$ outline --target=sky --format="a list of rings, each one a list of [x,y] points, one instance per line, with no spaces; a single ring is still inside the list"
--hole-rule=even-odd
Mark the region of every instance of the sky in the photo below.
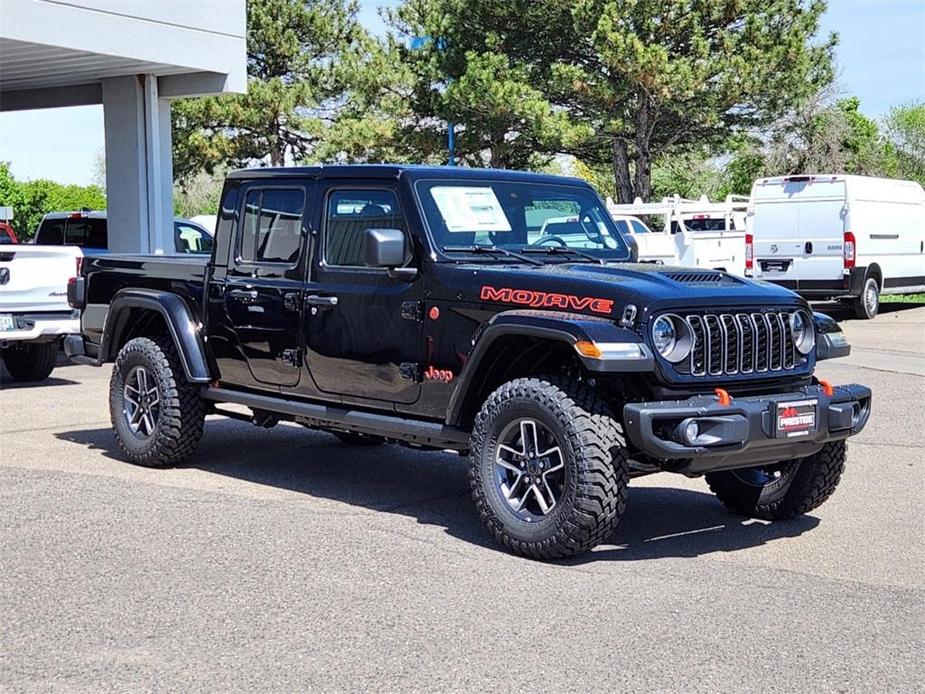
[[[878,118],[893,106],[925,98],[925,0],[829,0],[829,8],[823,19],[822,34],[837,32],[841,38],[836,53],[840,84],[846,95],[858,95],[863,113]],[[85,106],[72,108],[0,113],[0,161],[10,162],[14,176],[19,179],[49,178],[64,183],[88,184],[93,181],[95,157],[104,147],[102,106]],[[377,13],[377,7],[397,5],[397,0],[361,0],[360,21],[373,32],[381,35],[386,28]]]

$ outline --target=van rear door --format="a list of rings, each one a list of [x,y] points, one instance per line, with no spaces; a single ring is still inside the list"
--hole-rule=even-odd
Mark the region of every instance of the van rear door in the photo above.
[[[767,179],[756,183],[752,195],[753,214],[754,274],[756,278],[777,282],[793,289],[810,290],[822,285],[830,286],[835,282],[840,282],[843,275],[843,236],[845,228],[846,202],[845,184],[843,179],[801,176],[779,179]]]
[[[844,275],[844,236],[847,211],[845,180],[832,177],[810,177],[799,196],[799,239],[802,253],[797,268],[800,290],[808,290],[830,288],[842,280]]]
[[[796,261],[801,255],[799,208],[798,199],[799,191],[782,179],[769,179],[756,182],[752,194],[752,223],[754,270],[754,278],[777,282],[791,289],[796,289],[798,285],[798,267]]]

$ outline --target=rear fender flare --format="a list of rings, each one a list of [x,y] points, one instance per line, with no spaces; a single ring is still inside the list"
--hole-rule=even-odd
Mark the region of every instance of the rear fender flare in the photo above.
[[[636,373],[653,371],[656,366],[651,352],[637,333],[627,328],[621,327],[611,320],[578,314],[523,310],[512,310],[498,313],[480,327],[473,338],[474,346],[461,371],[449,403],[446,421],[451,426],[457,425],[462,418],[467,396],[471,388],[477,387],[477,376],[485,357],[489,354],[493,344],[500,338],[514,335],[544,339],[565,344],[572,348],[579,342],[590,342],[601,347],[605,352],[603,358],[592,358],[584,356],[576,350],[576,355],[587,370],[594,373]],[[638,345],[638,356],[631,358],[607,354],[608,347],[613,351],[620,345]]]
[[[211,377],[206,358],[199,321],[195,319],[186,302],[177,295],[170,292],[140,289],[125,289],[118,292],[110,304],[103,330],[100,351],[100,362],[113,361],[116,356],[115,351],[133,309],[143,309],[157,312],[162,316],[179,355],[187,380],[197,383],[210,383]]]

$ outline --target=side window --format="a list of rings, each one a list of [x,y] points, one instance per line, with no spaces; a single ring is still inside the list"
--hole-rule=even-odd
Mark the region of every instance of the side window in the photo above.
[[[175,249],[177,253],[190,254],[203,254],[210,253],[212,249],[212,239],[207,233],[200,229],[191,225],[175,222]]]
[[[626,220],[614,220],[615,225],[621,234],[628,235],[630,231],[628,224]]]
[[[362,255],[362,245],[366,229],[399,229],[407,235],[406,224],[394,192],[389,190],[341,190],[333,190],[329,195],[325,217],[325,260],[328,265],[337,266],[364,266]]]
[[[640,234],[641,233],[648,233],[649,231],[642,223],[636,220],[631,220],[631,223],[634,233]]]
[[[302,220],[305,202],[304,190],[294,189],[253,189],[248,192],[245,200],[240,232],[239,258],[243,261],[253,263],[294,263],[298,260],[302,237]]]

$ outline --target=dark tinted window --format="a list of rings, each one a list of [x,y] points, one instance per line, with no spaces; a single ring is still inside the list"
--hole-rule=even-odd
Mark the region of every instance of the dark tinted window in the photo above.
[[[399,229],[407,234],[406,224],[394,192],[387,190],[336,190],[331,193],[328,199],[325,230],[325,260],[329,265],[346,266],[363,266],[362,249],[363,237],[367,229]]]
[[[241,225],[240,259],[249,262],[295,263],[298,259],[302,236],[302,219],[305,201],[304,192],[300,189],[256,189],[248,192],[245,200],[244,213]]]
[[[698,218],[694,219],[684,220],[685,227],[690,231],[723,231],[726,227],[725,219],[721,218]],[[680,227],[676,221],[671,223],[671,233],[675,234],[680,231]]]
[[[37,234],[35,242],[41,245],[74,245],[82,247],[108,249],[107,220],[103,218],[78,217],[70,218],[62,219],[47,219],[43,221]]]
[[[4,229],[0,229],[0,244],[12,244],[12,239],[8,232]]]

